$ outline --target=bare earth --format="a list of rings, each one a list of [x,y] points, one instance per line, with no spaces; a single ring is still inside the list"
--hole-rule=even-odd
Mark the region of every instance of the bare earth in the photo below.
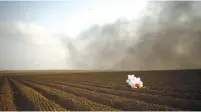
[[[12,110],[23,111],[36,111],[75,110],[80,111],[82,110],[97,111],[134,110],[201,110],[201,70],[183,70],[161,71],[81,71],[70,71],[0,71],[0,111]],[[131,89],[126,83],[127,75],[131,73],[135,75],[135,76],[140,77],[144,84],[144,88],[138,89]]]

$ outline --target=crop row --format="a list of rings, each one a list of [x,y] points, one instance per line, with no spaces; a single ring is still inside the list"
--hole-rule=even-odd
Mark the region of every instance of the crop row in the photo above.
[[[86,98],[79,97],[72,94],[67,93],[62,91],[58,89],[53,88],[48,86],[43,85],[34,83],[32,82],[25,81],[19,80],[31,87],[39,91],[48,98],[50,99],[54,99],[54,101],[58,103],[64,107],[65,107],[71,110],[77,110],[75,111],[82,110],[87,110],[92,111],[101,110],[105,111],[104,110],[110,111],[108,110],[119,110],[111,107],[86,99]]]
[[[182,85],[179,89],[178,85],[175,85],[175,87],[171,87],[161,86],[160,85],[156,86],[148,86],[144,87],[149,89],[131,89],[127,86],[124,84],[119,84],[111,83],[107,83],[96,81],[79,81],[78,83],[80,84],[89,85],[93,86],[106,88],[110,89],[114,89],[130,91],[139,93],[146,93],[150,94],[155,95],[169,96],[177,98],[188,99],[197,100],[201,100],[201,94],[199,89],[187,88],[185,88],[185,85]],[[72,81],[67,81],[70,82],[76,83],[78,82],[74,80]],[[176,87],[178,88],[175,88]]]
[[[80,84],[89,85],[93,86],[106,88],[110,89],[114,89],[130,91],[143,93],[147,93],[155,95],[155,94],[160,95],[172,96],[172,97],[188,99],[194,99],[201,100],[201,93],[200,95],[199,90],[191,90],[193,89],[187,90],[185,89],[181,90],[182,87],[180,87],[180,92],[179,90],[175,88],[171,88],[160,86],[151,87],[153,86],[147,86],[145,87],[150,89],[140,89],[136,90],[128,88],[126,85],[122,85],[112,84],[111,83],[109,84],[105,83],[107,84],[100,83],[88,82],[78,82]],[[77,82],[72,81],[68,81],[70,82],[75,83]]]
[[[201,88],[201,86],[200,85],[190,84],[186,82],[187,83],[178,83],[174,84],[176,83],[171,83],[157,82],[148,82],[144,81],[144,84],[148,86],[157,86],[162,85],[164,87],[172,88],[176,87],[180,88],[182,85],[182,87],[194,89]],[[94,81],[88,81],[84,80],[86,81],[78,81],[81,82],[85,82],[97,84],[101,84],[114,85],[112,86],[117,85],[126,85],[126,81],[125,83],[119,83],[117,84],[116,82],[112,81],[108,82]],[[73,80],[73,82],[77,82],[77,80]]]
[[[163,84],[157,83],[144,83],[144,85],[150,87],[150,89],[158,89],[156,90],[164,88],[167,90],[170,90],[175,91],[175,90],[179,92],[188,92],[192,91],[192,92],[196,91],[197,93],[198,89],[201,89],[201,88],[200,86],[192,85],[185,84],[181,85],[177,84],[173,85],[165,86]],[[79,81],[80,83],[87,84],[102,85],[106,85],[110,87],[117,86],[125,86],[127,85],[125,81],[125,84],[121,84],[111,83],[112,82],[108,83],[104,83],[95,81]],[[73,82],[78,82],[76,81],[70,81]],[[199,92],[201,92],[200,90]]]
[[[186,110],[197,110],[201,109],[201,105],[200,100],[183,99],[183,98],[166,96],[155,94],[150,94],[150,91],[148,91],[148,92],[142,89],[128,91],[131,89],[129,88],[125,88],[126,91],[120,89],[123,89],[121,88],[120,88],[121,85],[118,85],[114,83],[108,83],[110,84],[105,83],[105,84],[101,82],[100,83],[98,82],[92,81],[94,82],[88,81],[84,81],[88,83],[88,85],[78,82],[81,84],[76,84],[76,81],[69,81],[67,84],[66,82],[62,82],[58,80],[59,81],[53,81],[54,83],[66,85],[70,86],[74,88],[79,88],[83,90],[86,90],[95,91],[99,93],[103,93],[113,95],[122,97],[127,98],[137,99],[143,101],[157,104],[166,105],[177,108],[180,108]],[[94,85],[90,86],[90,83],[94,84],[98,83],[102,85],[104,87],[94,87]],[[112,85],[109,87],[113,87],[114,88],[108,88],[104,86],[107,85],[105,86]],[[113,89],[115,88],[113,86],[118,86],[120,87]],[[69,83],[70,82],[75,82],[73,83]],[[181,92],[180,94],[182,94]],[[144,91],[146,92],[143,92]]]
[[[112,106],[116,108],[118,108],[124,110],[177,110],[179,109],[172,108],[165,105],[152,104],[154,103],[152,102],[148,103],[132,98],[131,99],[129,98],[122,97],[110,94],[102,93],[78,88],[65,85],[58,84],[49,82],[38,82],[36,83],[42,84],[56,88],[69,93],[74,94],[78,96],[81,96],[94,101],[99,102],[103,104]],[[136,106],[133,106],[134,105]]]
[[[9,111],[13,110],[11,111],[15,111],[17,110],[15,105],[14,102],[13,92],[11,88],[7,78],[5,77],[2,81],[0,91],[0,111]]]
[[[31,88],[25,85],[18,81],[11,79],[11,80],[19,90],[20,94],[22,94],[22,95],[30,104],[33,108],[34,110],[41,111],[51,111],[66,110],[63,108],[59,105],[54,102],[49,100],[38,92]]]
[[[86,85],[74,83],[64,82],[58,82],[54,81],[54,83],[62,84],[65,85],[78,88],[84,89],[92,91],[94,91],[102,93],[111,94],[127,98],[132,98],[141,100],[152,103],[160,104],[164,105],[165,104],[176,108],[185,109],[183,110],[194,108],[192,109],[198,110],[196,109],[201,109],[201,101],[199,100],[190,100],[186,99],[176,98],[169,96],[164,96],[156,94],[154,96],[153,94],[141,93],[142,92],[137,93],[130,91],[119,90],[118,88],[116,89],[110,89],[101,87],[97,87]]]

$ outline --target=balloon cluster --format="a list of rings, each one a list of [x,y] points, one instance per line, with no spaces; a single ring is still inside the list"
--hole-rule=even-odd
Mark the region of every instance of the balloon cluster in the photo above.
[[[135,77],[134,75],[128,75],[128,79],[126,81],[128,84],[129,86],[130,84],[131,88],[142,88],[143,87],[143,83],[139,77]]]

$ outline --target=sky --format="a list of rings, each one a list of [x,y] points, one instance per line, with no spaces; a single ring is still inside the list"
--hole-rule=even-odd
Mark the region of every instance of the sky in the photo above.
[[[186,1],[175,2],[134,0],[68,0],[64,1],[14,1],[0,2],[0,70],[39,70],[62,69],[83,69],[92,70],[103,69],[112,70],[116,69],[121,70],[135,70],[166,69],[178,69],[201,68],[201,59],[200,61],[201,52],[199,49],[201,46],[200,29],[201,21],[200,2],[184,2]]]
[[[94,24],[103,24],[111,22],[113,22],[117,19],[121,17],[127,18],[128,19],[132,19],[138,16],[139,11],[143,9],[146,5],[146,1],[135,1],[128,0],[124,1],[120,0],[119,1],[113,0],[108,1],[102,0],[104,1],[98,0],[97,1],[91,0],[68,0],[64,1],[59,1],[61,2],[53,1],[35,1],[7,2],[1,2],[0,6],[1,6],[1,16],[0,20],[5,21],[3,20],[10,21],[18,21],[34,23],[42,26],[54,33],[67,36],[74,37],[82,30],[87,28]],[[131,12],[132,9],[132,14]]]

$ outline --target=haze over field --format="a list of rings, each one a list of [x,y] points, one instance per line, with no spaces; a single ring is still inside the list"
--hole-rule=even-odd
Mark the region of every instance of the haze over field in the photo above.
[[[176,69],[201,68],[201,49],[201,14],[200,10],[201,6],[201,2],[197,1],[163,2],[152,2],[140,0],[139,1],[127,0],[112,0],[108,1],[96,0],[68,0],[70,1],[55,2],[57,1],[47,2],[0,2],[0,70],[10,70],[61,69],[120,69],[136,70],[155,69]]]

